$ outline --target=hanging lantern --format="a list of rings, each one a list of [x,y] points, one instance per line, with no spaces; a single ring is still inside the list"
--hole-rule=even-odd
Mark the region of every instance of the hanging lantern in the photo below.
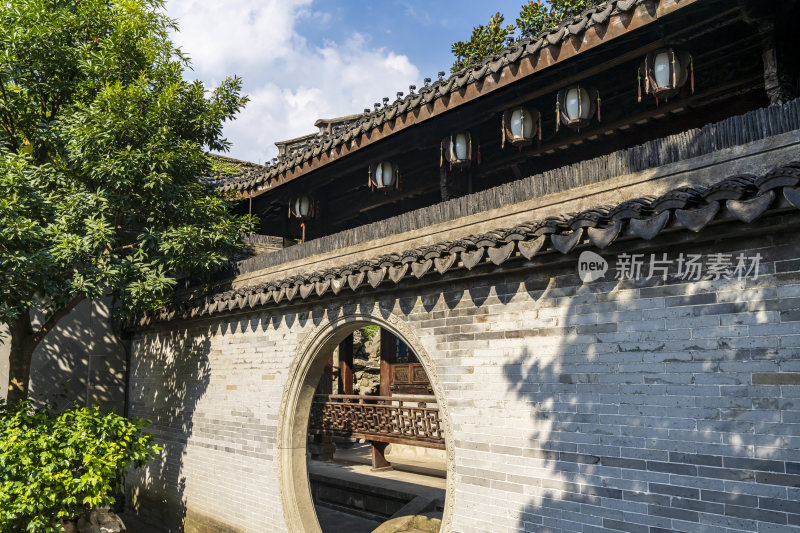
[[[317,216],[318,207],[317,203],[307,194],[301,193],[291,202],[289,209],[289,217],[294,216],[301,220],[302,242],[305,242],[306,238],[306,223]]]
[[[441,145],[442,159],[447,161],[452,166],[457,166],[464,167],[470,165],[472,158],[472,141],[470,133],[465,131],[444,138]]]
[[[520,106],[520,107],[505,111],[503,114],[503,134],[501,144],[501,148],[503,148],[506,140],[513,145],[519,147],[529,144],[536,138],[541,142],[541,113],[537,110]]]
[[[638,77],[638,99],[641,103],[642,93],[642,82],[644,82],[644,92],[654,96],[657,101],[678,94],[690,79],[690,91],[694,93],[693,57],[688,52],[670,48],[664,48],[648,54],[639,68]]]
[[[290,209],[290,216],[294,216],[303,220],[307,220],[315,217],[316,213],[316,205],[312,198],[308,195],[303,193],[296,197],[291,204]]]
[[[400,178],[399,167],[397,163],[388,161],[384,161],[371,165],[369,169],[369,184],[370,188],[385,189],[399,189],[400,185]]]
[[[588,125],[596,113],[598,121],[601,121],[600,108],[600,97],[598,91],[593,88],[586,88],[579,85],[574,85],[561,90],[558,94],[556,105],[556,130],[558,131],[560,123],[572,128],[579,128]]]

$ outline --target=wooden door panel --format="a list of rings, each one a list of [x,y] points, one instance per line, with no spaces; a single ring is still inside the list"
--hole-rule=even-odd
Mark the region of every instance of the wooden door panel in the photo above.
[[[381,330],[381,395],[400,394],[428,394],[432,391],[429,380],[423,366],[419,362],[413,351],[402,341],[387,331]]]

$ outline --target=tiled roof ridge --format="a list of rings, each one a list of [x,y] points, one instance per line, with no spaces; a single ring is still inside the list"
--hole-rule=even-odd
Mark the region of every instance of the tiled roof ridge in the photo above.
[[[481,265],[501,265],[513,258],[530,260],[544,252],[570,253],[581,243],[603,250],[621,236],[624,230],[644,240],[652,240],[673,221],[673,226],[699,232],[725,211],[733,219],[746,223],[753,222],[770,209],[781,194],[789,206],[800,209],[800,161],[773,168],[762,175],[744,174],[732,175],[708,187],[678,187],[656,198],[648,197],[627,200],[615,206],[600,206],[570,215],[541,219],[481,234],[389,254],[318,272],[310,272],[202,297],[189,297],[155,314],[144,314],[133,323],[138,326],[180,318],[196,318],[232,311],[254,309],[273,304],[338,294],[345,290],[355,291],[366,286],[374,288],[389,281],[398,284],[401,280],[412,277],[416,279],[436,273],[440,275],[459,268],[470,270]]]
[[[217,187],[229,181],[240,182],[250,176],[264,172],[267,168],[266,166],[256,163],[244,160],[237,159],[229,156],[215,153],[206,153],[213,159],[215,159],[224,164],[233,165],[237,166],[240,170],[245,169],[238,174],[226,176],[215,175],[209,176],[204,176],[200,178],[201,182],[212,187]]]
[[[606,2],[588,7],[580,15],[565,19],[557,25],[544,30],[535,36],[522,39],[506,47],[501,51],[486,58],[480,63],[470,65],[443,79],[438,80],[383,107],[364,114],[344,132],[313,140],[310,146],[301,152],[285,158],[255,174],[234,177],[214,184],[223,191],[255,189],[268,180],[356,137],[382,125],[386,122],[458,90],[469,83],[480,80],[525,56],[534,54],[544,47],[558,44],[572,36],[580,34],[593,26],[606,23],[613,14],[627,12],[650,0],[607,0]]]
[[[279,146],[284,145],[288,145],[292,144],[319,136],[319,131],[306,134],[293,138],[281,141],[275,141],[274,145]]]

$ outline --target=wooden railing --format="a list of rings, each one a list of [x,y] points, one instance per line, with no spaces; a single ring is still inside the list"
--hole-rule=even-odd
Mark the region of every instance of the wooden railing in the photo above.
[[[309,430],[312,434],[333,435],[360,438],[378,442],[406,444],[441,449],[445,447],[435,396],[372,396],[350,395],[315,395],[310,413]]]

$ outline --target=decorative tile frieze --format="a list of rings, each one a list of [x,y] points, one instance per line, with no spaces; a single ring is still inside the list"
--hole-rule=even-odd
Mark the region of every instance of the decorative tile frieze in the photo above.
[[[529,260],[546,251],[568,254],[581,245],[605,249],[628,229],[630,234],[646,240],[653,239],[668,227],[699,232],[724,213],[727,217],[747,223],[755,221],[777,203],[777,198],[782,195],[791,207],[800,208],[800,188],[795,186],[800,180],[800,162],[775,168],[760,176],[748,175],[734,175],[706,188],[679,187],[657,198],[650,197],[627,200],[615,206],[594,208],[568,216],[548,218],[424,247],[383,255],[377,258],[323,271],[297,275],[284,280],[270,280],[260,284],[199,298],[188,297],[160,312],[139,316],[134,325],[145,326],[153,322],[216,314],[221,312],[251,309],[267,305],[336,295],[346,288],[352,291],[363,290],[364,285],[376,290],[389,280],[395,285],[409,278],[417,279],[435,272],[442,275],[456,268],[474,270],[486,265],[500,266],[516,258]]]

